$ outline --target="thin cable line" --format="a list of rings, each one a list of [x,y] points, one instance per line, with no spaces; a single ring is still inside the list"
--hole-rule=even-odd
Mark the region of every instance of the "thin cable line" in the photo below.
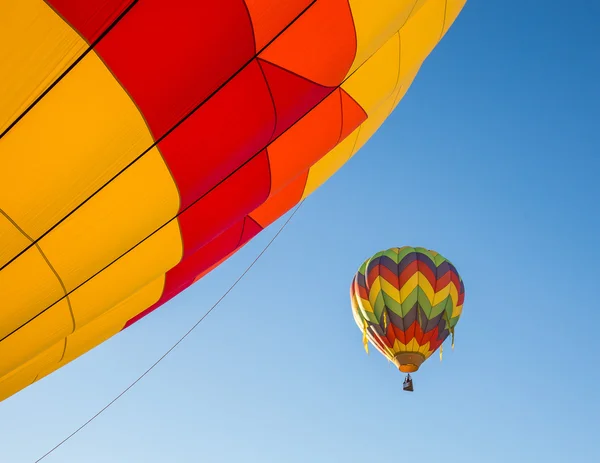
[[[94,420],[130,390],[150,372],[179,345],[220,303],[235,287],[258,261],[282,232],[303,204],[305,200],[303,199],[294,210],[290,216],[264,248],[237,279],[217,301],[190,329],[151,366],[126,388],[99,411],[73,432],[45,454],[33,463],[38,463],[51,454]]]

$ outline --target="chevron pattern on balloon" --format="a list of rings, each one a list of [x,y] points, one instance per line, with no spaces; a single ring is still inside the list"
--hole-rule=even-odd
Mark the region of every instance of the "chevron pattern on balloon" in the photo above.
[[[462,312],[465,293],[464,284],[458,272],[453,264],[437,252],[420,247],[405,246],[379,252],[365,261],[354,276],[350,291],[353,315],[357,325],[375,348],[392,361],[401,353],[418,353],[424,360],[431,356],[453,332]]]

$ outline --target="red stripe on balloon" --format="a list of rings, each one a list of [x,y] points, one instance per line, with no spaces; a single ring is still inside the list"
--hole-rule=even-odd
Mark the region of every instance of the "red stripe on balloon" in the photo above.
[[[254,56],[255,52],[252,26],[244,3],[238,0],[225,0],[202,2],[195,0],[145,0],[136,4],[128,13],[100,42],[95,49],[139,107],[156,139],[161,137],[194,108],[204,100]]]
[[[184,209],[264,148],[270,140],[275,129],[276,116],[268,86],[257,60],[243,70],[158,145],[170,169],[177,184],[181,198],[181,209]]]
[[[213,240],[201,248],[194,254],[184,259],[166,274],[165,286],[161,298],[153,305],[128,321],[123,328],[127,328],[149,314],[197,281],[199,275],[205,274],[219,263],[224,260],[223,256],[229,256],[234,253],[260,232],[262,228],[250,218],[246,217],[234,224]]]
[[[84,38],[91,44],[136,0],[44,0],[59,14]]]

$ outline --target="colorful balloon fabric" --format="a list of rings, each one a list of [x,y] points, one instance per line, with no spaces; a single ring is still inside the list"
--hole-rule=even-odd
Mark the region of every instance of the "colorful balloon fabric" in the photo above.
[[[355,322],[363,333],[363,342],[368,353],[367,339],[387,358],[395,364],[402,372],[411,373],[418,370],[422,363],[438,349],[450,334],[454,340],[454,330],[462,312],[465,293],[463,281],[452,263],[438,253],[424,248],[407,246],[400,248],[392,248],[378,253],[364,262],[352,280],[350,293],[352,310]]]
[[[161,306],[241,248],[258,233],[319,187],[360,149],[400,102],[423,62],[457,17],[466,0],[0,0],[0,265],[0,401],[63,366]]]

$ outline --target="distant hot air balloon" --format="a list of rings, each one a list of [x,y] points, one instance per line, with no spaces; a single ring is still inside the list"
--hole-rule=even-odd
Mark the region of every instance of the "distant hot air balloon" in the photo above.
[[[460,13],[464,0],[0,0],[0,401],[63,366],[161,306],[229,257],[258,233],[314,191],[357,152],[400,102],[423,62]]]
[[[368,353],[368,341],[403,372],[408,373],[405,389],[412,391],[411,373],[415,372],[439,347],[442,356],[442,344],[450,334],[454,348],[454,330],[462,312],[464,297],[464,284],[453,264],[437,252],[423,248],[406,246],[381,251],[365,261],[354,276],[350,290],[351,306],[355,322],[363,333],[363,342]]]

